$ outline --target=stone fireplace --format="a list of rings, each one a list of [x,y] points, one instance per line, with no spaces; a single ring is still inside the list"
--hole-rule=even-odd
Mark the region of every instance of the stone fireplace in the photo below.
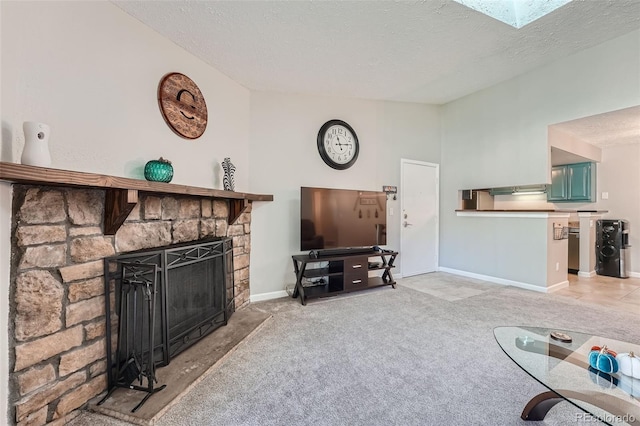
[[[233,244],[233,304],[237,310],[249,303],[249,271],[251,203],[232,224],[228,223],[229,209],[234,208],[228,200],[214,197],[141,193],[137,203],[114,235],[105,235],[105,202],[109,190],[101,189],[15,184],[13,190],[12,213],[12,242],[10,308],[10,401],[18,424],[40,425],[57,421],[62,425],[65,417],[107,388],[105,291],[104,286],[104,259],[130,252],[217,237],[230,237]]]

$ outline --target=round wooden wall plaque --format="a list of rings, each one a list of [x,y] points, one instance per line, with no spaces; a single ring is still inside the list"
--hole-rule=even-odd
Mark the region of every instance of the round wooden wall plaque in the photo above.
[[[189,139],[195,139],[201,136],[206,129],[208,117],[206,103],[200,90],[196,84],[188,77],[179,73],[170,73],[163,77],[158,88],[158,99],[159,107],[164,119],[170,128],[177,134],[182,137]]]

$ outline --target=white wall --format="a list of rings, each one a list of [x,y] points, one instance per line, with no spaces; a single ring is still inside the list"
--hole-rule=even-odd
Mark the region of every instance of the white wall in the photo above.
[[[41,121],[51,126],[50,148],[52,159],[52,167],[130,177],[143,178],[142,169],[147,161],[163,156],[174,163],[174,183],[222,188],[220,162],[229,155],[237,168],[235,189],[248,191],[249,91],[145,26],[109,2],[55,2],[2,2],[2,161],[19,162],[24,142],[22,123],[28,120]],[[180,72],[187,75],[198,85],[206,100],[208,109],[208,126],[203,136],[195,140],[187,140],[176,135],[164,122],[157,103],[157,87],[162,77],[169,72]]]
[[[544,183],[550,181],[547,131],[548,125],[640,104],[640,30],[586,50],[500,84],[448,104],[443,107],[443,130],[441,166],[441,228],[440,265],[474,272],[478,266],[474,258],[479,255],[476,248],[467,244],[475,235],[472,229],[467,233],[460,233],[464,217],[456,217],[454,211],[458,206],[457,193],[461,189]],[[513,261],[510,254],[499,260],[496,251],[490,263],[497,266],[485,271],[487,275],[500,277],[502,273],[499,265]],[[558,208],[579,208],[583,206],[564,204]],[[636,258],[633,265],[637,268],[640,263]]]
[[[274,203],[253,203],[252,226],[251,292],[254,300],[257,295],[282,292],[287,284],[295,283],[291,255],[299,252],[299,198],[300,186],[358,189],[380,191],[383,185],[400,185],[400,158],[406,158],[439,163],[440,122],[439,107],[417,104],[372,101],[314,96],[290,95],[260,92],[251,92],[250,185],[254,191],[274,193]],[[341,171],[332,169],[323,162],[318,153],[316,142],[318,130],[329,119],[342,119],[351,125],[359,136],[360,150],[358,160],[351,168]],[[389,199],[387,208],[394,207],[395,215],[387,217],[388,237],[387,246],[399,249],[400,217],[398,213],[400,202]]]

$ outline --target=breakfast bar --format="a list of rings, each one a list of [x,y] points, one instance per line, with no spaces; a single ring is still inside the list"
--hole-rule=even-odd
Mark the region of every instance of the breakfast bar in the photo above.
[[[457,231],[462,235],[474,235],[466,240],[467,247],[474,252],[472,274],[452,267],[451,272],[541,292],[553,291],[567,286],[567,240],[557,233],[567,227],[570,213],[544,210],[457,210]],[[470,262],[468,257],[465,262]]]

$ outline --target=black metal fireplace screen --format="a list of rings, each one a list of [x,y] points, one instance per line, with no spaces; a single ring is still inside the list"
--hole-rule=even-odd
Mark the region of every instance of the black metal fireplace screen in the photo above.
[[[234,292],[232,239],[226,238],[194,242],[150,250],[129,253],[105,259],[105,294],[115,298],[106,297],[107,357],[109,394],[117,387],[126,387],[145,391],[149,394],[134,410],[140,407],[152,393],[162,388],[154,388],[156,367],[167,365],[172,358],[227,322],[234,310]],[[137,378],[140,382],[140,386],[131,385]],[[145,378],[148,386],[141,387]]]

